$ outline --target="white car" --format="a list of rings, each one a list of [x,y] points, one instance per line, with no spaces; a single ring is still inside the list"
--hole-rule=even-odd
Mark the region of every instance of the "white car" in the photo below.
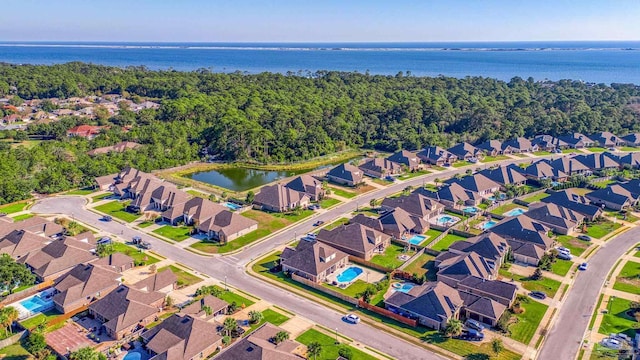
[[[349,314],[344,317],[344,320],[351,323],[356,324],[360,322],[360,319],[357,315],[353,314]]]
[[[561,253],[565,253],[570,254],[570,250],[567,248],[560,246],[555,248],[557,249],[556,250]]]

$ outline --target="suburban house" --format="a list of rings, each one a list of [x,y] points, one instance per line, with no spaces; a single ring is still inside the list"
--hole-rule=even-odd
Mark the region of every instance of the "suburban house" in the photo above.
[[[399,164],[391,161],[384,158],[375,158],[369,160],[362,164],[358,168],[362,171],[364,175],[375,178],[382,178],[386,176],[396,175],[403,172],[402,166]]]
[[[429,229],[429,223],[421,217],[409,213],[402,208],[398,207],[381,215],[377,220],[380,224],[384,233],[392,236],[396,239],[403,239],[407,236],[413,234],[422,234]],[[352,218],[352,222],[359,222],[356,218]],[[368,225],[363,223],[366,227]],[[355,216],[359,218],[363,217]]]
[[[284,186],[293,190],[304,193],[309,197],[311,201],[318,201],[322,199],[325,194],[325,190],[323,189],[321,181],[309,175],[300,175],[289,182]]]
[[[588,173],[590,169],[575,158],[561,157],[554,160],[549,161],[549,164],[558,171],[570,176]]]
[[[474,174],[460,178],[455,177],[445,181],[446,184],[458,184],[463,188],[470,191],[474,192],[482,196],[491,196],[500,190],[501,186],[496,182],[479,173]]]
[[[556,233],[566,235],[576,231],[583,222],[585,217],[583,215],[568,208],[563,207],[553,203],[541,203],[537,204],[532,204],[526,214],[530,218],[550,228]]]
[[[588,137],[580,133],[574,133],[566,135],[558,136],[558,140],[563,142],[563,143],[567,144],[567,147],[572,148],[580,148],[591,147],[595,145],[594,141]]]
[[[40,217],[36,216],[20,221],[14,221],[11,217],[4,216],[0,218],[0,238],[2,238],[8,234],[16,230],[20,230],[28,232],[32,234],[48,238],[47,240],[54,238],[59,238],[66,230],[60,225]]]
[[[437,275],[437,280],[453,287],[457,287],[457,283],[469,276],[473,276],[488,280],[492,280],[496,277],[498,270],[493,263],[472,251],[460,254],[449,252],[440,253],[435,260],[435,265],[438,270]]]
[[[176,205],[186,202],[190,198],[187,193],[177,188],[174,184],[161,180],[153,175],[145,173],[128,167],[123,173],[119,174],[115,177],[115,184],[112,188],[115,194],[119,196],[123,199],[133,199],[129,207],[135,210],[146,211],[146,210],[165,211]]]
[[[142,145],[134,142],[124,141],[111,146],[97,148],[89,151],[86,153],[90,156],[95,156],[101,154],[105,154],[113,152],[121,153],[127,150],[139,149]]]
[[[605,147],[613,147],[625,145],[626,141],[613,134],[610,132],[600,132],[589,136],[589,138],[596,142],[598,146]]]
[[[428,220],[433,217],[438,215],[444,211],[444,206],[436,201],[418,192],[414,192],[406,196],[401,196],[394,198],[384,198],[381,204],[382,210],[391,211],[397,208],[400,208],[412,215],[420,218],[424,220]]]
[[[475,146],[478,148],[482,150],[487,154],[485,155],[494,156],[502,154],[503,154],[503,145],[501,141],[499,140],[489,140],[484,142],[477,145]]]
[[[429,282],[419,286],[415,286],[407,292],[395,292],[384,301],[387,309],[395,313],[411,318],[417,319],[419,324],[438,330],[444,329],[450,319],[458,319],[463,305],[463,301],[458,291],[454,288],[442,282]]]
[[[377,230],[370,228],[358,223],[352,223],[340,226],[331,230],[321,229],[317,236],[317,241],[331,246],[350,255],[369,261],[375,255],[383,253],[390,244],[391,236]]]
[[[99,258],[94,254],[95,248],[95,244],[81,241],[71,237],[68,237],[63,240],[55,240],[41,248],[31,251],[16,261],[25,265],[35,274],[39,281],[54,280],[70,270],[78,264],[89,263]]]
[[[134,260],[130,257],[122,253],[117,253],[117,252],[91,262],[93,265],[100,266],[111,270],[118,273],[121,273],[127,270],[132,269],[135,265]]]
[[[177,276],[169,269],[167,269],[162,271],[158,272],[135,283],[130,286],[136,289],[145,292],[157,292],[163,294],[167,294],[176,289],[177,281]]]
[[[252,219],[247,218],[239,214],[230,211],[224,210],[205,220],[198,225],[198,230],[206,235],[209,240],[214,240],[223,243],[229,242],[254,231],[258,229],[258,222]]]
[[[532,141],[532,145],[538,145],[538,150],[549,151],[553,151],[557,149],[563,149],[568,147],[568,144],[555,137],[551,135],[537,135]]]
[[[120,285],[122,275],[107,268],[90,264],[79,264],[64,275],[58,278],[53,285],[55,292],[53,299],[56,309],[62,313],[68,313],[77,310],[106,295]]]
[[[212,295],[206,295],[199,299],[184,307],[180,310],[180,314],[189,315],[206,320],[210,320],[216,316],[227,314],[229,303]]]
[[[256,194],[253,203],[261,209],[274,212],[286,212],[291,211],[297,208],[306,208],[310,202],[310,198],[306,193],[294,190],[281,184],[268,185],[261,188],[259,193]]]
[[[637,169],[640,168],[640,153],[638,152],[630,152],[625,155],[619,156],[615,160],[623,167],[627,166],[633,168]]]
[[[200,223],[220,212],[229,210],[230,209],[224,206],[199,197],[195,197],[184,202],[172,207],[161,214],[162,220],[171,224],[172,225],[176,225],[182,221],[185,225],[190,225],[196,223]]]
[[[462,313],[466,318],[475,320],[495,327],[503,314],[513,303],[517,294],[517,289],[516,285],[501,281],[494,280],[490,281],[475,277],[469,277],[458,283],[458,290],[464,305],[462,309]]]
[[[596,190],[585,195],[586,198],[590,200],[592,205],[601,206],[614,210],[621,210],[637,205],[638,197],[633,194],[622,186],[618,184],[610,185],[603,189]]]
[[[526,178],[538,181],[548,179],[555,181],[566,181],[569,175],[565,173],[559,169],[553,166],[551,166],[549,162],[545,160],[540,160],[533,163],[521,171]]]
[[[102,126],[80,125],[67,130],[67,137],[74,137],[76,136],[85,138],[90,140],[96,137],[105,128]]]
[[[634,179],[621,183],[619,183],[619,185],[631,193],[631,195],[635,198],[640,198],[640,180],[638,179]]]
[[[446,150],[460,159],[467,161],[473,158],[483,157],[484,151],[466,142],[461,142]]]
[[[52,240],[35,234],[29,231],[21,230],[14,230],[0,238],[0,254],[6,254],[18,260],[33,251],[38,251]]]
[[[579,162],[588,168],[592,171],[599,171],[609,169],[616,169],[620,167],[620,165],[610,154],[602,153],[595,154],[584,154],[575,156],[573,159]]]
[[[632,133],[627,135],[626,135],[621,138],[626,144],[628,146],[634,147],[639,146],[640,146],[640,133]]]
[[[286,340],[277,344],[273,340],[278,332],[284,331],[283,329],[267,322],[245,337],[236,342],[216,356],[216,360],[299,360],[304,359],[302,351],[302,345],[294,340]]]
[[[413,171],[417,170],[421,168],[420,159],[418,158],[416,153],[405,150],[401,150],[393,154],[386,158],[388,160],[402,165],[406,167],[409,171]]]
[[[479,194],[470,190],[465,189],[459,183],[454,183],[440,188],[437,192],[433,192],[423,189],[419,189],[420,193],[429,198],[441,203],[450,208],[459,208],[461,203],[464,206],[477,206],[483,201],[483,197]]]
[[[498,166],[494,168],[484,169],[476,174],[481,175],[501,185],[503,189],[508,185],[515,186],[520,186],[526,184],[526,177],[521,173],[522,169],[516,165],[511,164],[506,166]]]
[[[120,340],[130,336],[134,336],[144,329],[144,327],[154,320],[163,306],[166,295],[162,293],[154,291],[142,291],[125,285],[121,285],[97,301],[89,305],[89,314],[102,323],[103,330],[113,339]]]
[[[482,257],[492,264],[492,268],[499,269],[505,260],[506,255],[509,251],[510,247],[506,239],[499,235],[494,233],[488,232],[475,237],[460,241],[455,242],[448,247],[448,252],[454,254],[462,254],[474,252]]]
[[[216,332],[217,325],[185,314],[173,314],[158,325],[144,332],[140,335],[145,347],[151,356],[150,360],[181,360],[206,359],[215,352],[222,343],[222,336]]]
[[[530,218],[525,214],[515,217],[511,217],[501,221],[490,229],[489,231],[497,234],[506,239],[511,249],[513,257],[517,261],[536,266],[546,251],[548,251],[553,245],[554,241],[548,236],[549,228],[541,223]]]
[[[507,147],[511,148],[513,153],[534,152],[538,151],[539,147],[531,142],[533,141],[523,137],[519,137],[503,142],[503,148]]]
[[[551,203],[569,209],[582,215],[589,221],[593,221],[602,215],[602,211],[601,207],[591,205],[591,202],[584,196],[576,193],[570,189],[563,190],[551,193],[548,197],[543,198],[541,201],[545,203]]]
[[[438,146],[431,146],[424,149],[417,153],[417,157],[424,163],[432,165],[441,166],[447,166],[453,163],[458,160],[457,156]]]
[[[314,241],[300,241],[295,249],[288,247],[282,252],[280,262],[283,272],[290,272],[316,283],[325,282],[329,275],[346,266],[349,262],[347,254],[326,244]]]
[[[357,167],[347,163],[336,166],[326,174],[328,180],[335,183],[350,186],[355,186],[363,182],[363,174],[361,170]]]
[[[112,191],[112,187],[114,186],[114,174],[103,176],[94,178],[94,184],[93,186],[99,190],[108,191]]]

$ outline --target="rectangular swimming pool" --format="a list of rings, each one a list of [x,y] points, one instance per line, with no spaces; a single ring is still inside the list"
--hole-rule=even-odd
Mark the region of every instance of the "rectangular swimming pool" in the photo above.
[[[49,306],[50,302],[46,302],[38,297],[39,296],[34,296],[32,297],[27,299],[20,302],[20,306],[21,305],[26,309],[32,312],[37,312],[46,307]]]
[[[363,270],[359,267],[351,266],[340,273],[337,277],[337,281],[342,283],[346,283],[351,282],[361,274],[362,274]]]
[[[418,245],[422,243],[428,237],[421,235],[415,235],[409,239],[408,242],[413,245]]]

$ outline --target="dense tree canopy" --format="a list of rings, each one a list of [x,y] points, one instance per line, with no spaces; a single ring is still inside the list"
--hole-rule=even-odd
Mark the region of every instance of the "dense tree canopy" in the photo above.
[[[197,159],[202,148],[225,160],[248,160],[260,162],[283,162],[306,159],[347,148],[360,147],[392,151],[402,148],[414,150],[431,144],[447,146],[462,140],[471,141],[545,133],[560,134],[575,131],[587,133],[605,130],[620,134],[640,130],[639,115],[628,106],[640,96],[640,89],[633,85],[591,85],[569,80],[542,83],[515,78],[508,82],[478,77],[459,79],[445,77],[379,76],[358,73],[324,72],[300,74],[218,74],[203,70],[191,72],[150,71],[142,67],[118,68],[75,63],[54,66],[0,65],[0,95],[16,95],[23,99],[79,96],[114,93],[137,100],[144,98],[157,99],[162,105],[159,110],[144,110],[137,114],[125,109],[110,119],[101,110],[95,123],[112,125],[110,129],[94,140],[66,139],[65,130],[87,120],[70,118],[55,123],[31,126],[28,133],[54,138],[31,149],[0,147],[0,204],[25,198],[30,191],[50,193],[88,184],[92,177],[112,173],[127,163],[146,171],[178,165]],[[112,144],[122,140],[132,140],[147,145],[139,150],[90,158],[85,151]],[[134,125],[128,133],[121,129],[125,125]]]

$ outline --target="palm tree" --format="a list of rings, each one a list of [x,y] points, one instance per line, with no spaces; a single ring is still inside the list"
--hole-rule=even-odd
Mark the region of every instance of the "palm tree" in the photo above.
[[[274,337],[274,342],[275,344],[279,344],[284,341],[289,339],[289,333],[285,331],[279,331]]]
[[[10,306],[1,308],[0,313],[0,325],[2,325],[5,330],[5,336],[11,332],[11,326],[13,322],[17,320],[19,316],[19,313],[16,308]]]
[[[249,312],[250,322],[252,323],[256,323],[260,322],[264,318],[262,313],[258,311],[254,310],[253,310]]]
[[[233,318],[232,317],[228,317],[224,320],[223,324],[223,328],[228,337],[229,336],[230,336],[232,331],[236,329],[237,325],[237,321]]]
[[[308,357],[309,357],[313,356],[314,360],[316,360],[317,356],[320,355],[320,354],[322,350],[322,346],[319,342],[315,341],[308,344],[307,349],[307,353]]]
[[[445,328],[445,335],[450,336],[455,336],[460,335],[462,331],[463,325],[461,321],[457,319],[450,319],[447,323],[446,327]]]

